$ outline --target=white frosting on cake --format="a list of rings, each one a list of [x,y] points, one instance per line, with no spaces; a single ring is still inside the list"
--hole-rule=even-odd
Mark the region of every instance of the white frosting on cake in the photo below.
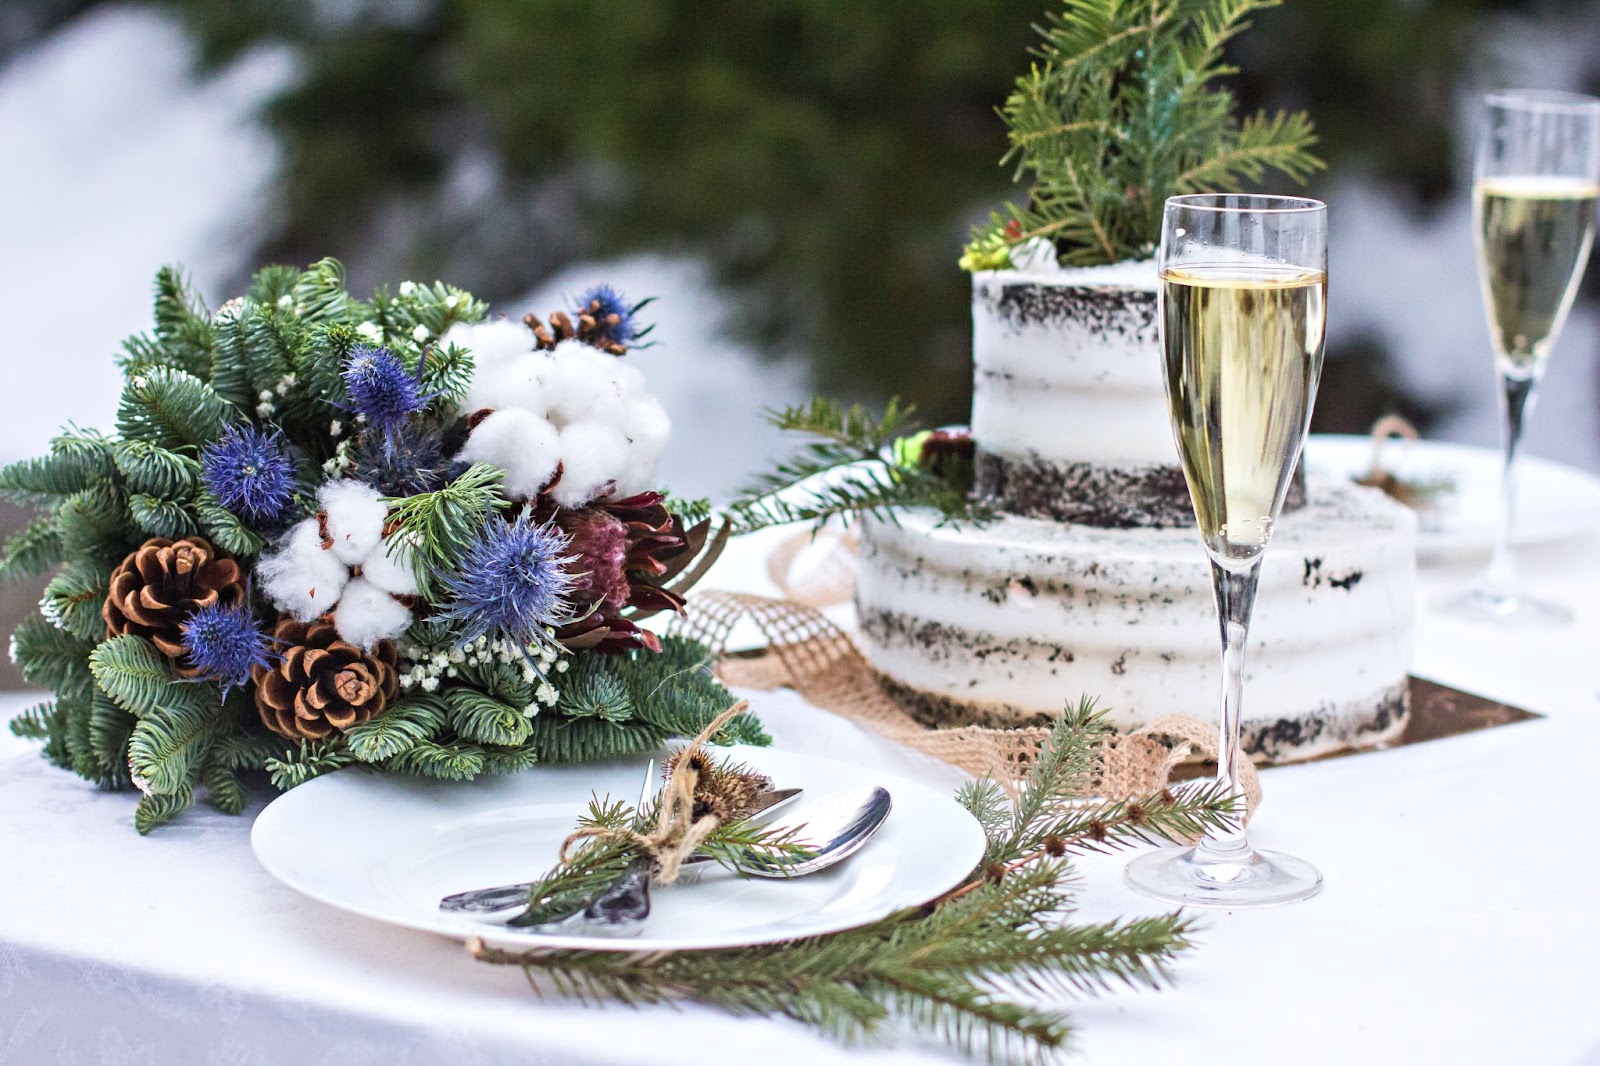
[[[1159,279],[1152,260],[1046,272],[990,271],[973,276],[974,342],[973,432],[982,449],[1008,459],[1134,466],[1175,463],[1178,457],[1167,419],[1159,360],[1153,357],[1158,339],[1155,295]],[[1067,320],[1024,298],[1043,289],[1080,290],[1093,304],[1095,313]]]
[[[1133,728],[1173,712],[1213,718],[1218,701],[1219,644],[1209,567],[1193,529],[1101,529],[1012,516],[981,527],[943,524],[933,512],[910,511],[897,524],[865,521],[857,598],[863,651],[877,669],[914,690],[970,706],[988,722],[1022,721],[1054,714],[1084,694],[1096,697],[1119,727]],[[1405,723],[1399,700],[1410,663],[1415,563],[1413,514],[1376,491],[1313,479],[1308,507],[1281,519],[1265,558],[1246,665],[1243,733],[1277,762],[1390,740]]]
[[[1133,728],[1176,711],[1211,719],[1218,701],[1219,648],[1211,579],[1177,463],[1162,385],[1154,265],[1149,261],[1082,270],[974,274],[974,424],[979,486],[1006,516],[982,528],[943,525],[928,511],[903,513],[898,524],[864,522],[857,599],[863,652],[921,718],[942,723],[1017,724],[1046,721],[1083,695],[1096,696],[1120,727]],[[1300,759],[1394,739],[1406,724],[1415,576],[1414,514],[1372,489],[1313,480],[1303,509],[1284,511],[1266,555],[1246,664],[1245,749],[1273,761]]]

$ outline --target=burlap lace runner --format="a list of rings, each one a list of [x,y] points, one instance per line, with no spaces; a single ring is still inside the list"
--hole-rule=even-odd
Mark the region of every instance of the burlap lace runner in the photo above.
[[[678,630],[710,647],[718,675],[730,686],[766,690],[788,686],[814,705],[849,719],[884,737],[980,776],[990,776],[1013,793],[1049,732],[1044,728],[999,729],[976,726],[928,728],[911,717],[886,693],[877,676],[848,635],[812,607],[795,602],[727,592],[699,592],[691,599],[686,616],[678,623]],[[1165,789],[1179,763],[1216,759],[1216,726],[1187,715],[1170,715],[1133,732],[1110,737],[1105,741],[1099,772],[1085,793],[1119,800]],[[765,638],[765,650],[752,656],[727,654],[727,641],[737,623],[747,617]],[[1256,769],[1245,760],[1242,775],[1248,810],[1252,813],[1262,798]]]

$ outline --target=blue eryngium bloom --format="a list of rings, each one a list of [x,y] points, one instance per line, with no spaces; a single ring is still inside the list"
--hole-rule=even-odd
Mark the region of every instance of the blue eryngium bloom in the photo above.
[[[190,665],[199,670],[201,678],[221,681],[224,687],[224,694],[233,687],[248,684],[252,666],[270,667],[272,661],[269,652],[269,640],[258,621],[245,605],[212,604],[195,611],[180,627]]]
[[[492,634],[512,639],[524,647],[551,643],[544,629],[569,621],[567,597],[572,583],[568,538],[552,525],[533,523],[526,511],[512,522],[499,515],[491,517],[456,571],[442,580],[448,603],[438,617],[457,627],[462,645]]]
[[[295,482],[295,471],[282,435],[276,431],[269,433],[250,427],[228,426],[219,439],[206,446],[202,454],[202,469],[207,488],[223,507],[256,524],[271,524],[279,520],[291,500]]]
[[[608,284],[599,284],[581,294],[576,301],[579,312],[594,313],[600,340],[617,343],[626,346],[643,336],[646,330],[641,330],[634,318],[634,313],[645,304],[629,305],[623,295]],[[615,324],[608,323],[611,315],[618,316]],[[590,312],[591,303],[599,306]]]
[[[385,348],[358,346],[352,350],[345,360],[343,376],[350,399],[349,410],[364,417],[368,428],[390,439],[411,415],[423,409],[436,394],[423,391],[421,377],[423,366],[420,359],[415,374],[408,372],[399,357]]]

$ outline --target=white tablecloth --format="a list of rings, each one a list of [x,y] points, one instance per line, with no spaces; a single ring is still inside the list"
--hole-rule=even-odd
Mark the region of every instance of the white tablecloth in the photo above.
[[[1076,1047],[1085,1063],[1137,1066],[1171,1060],[1321,1064],[1503,1063],[1600,1064],[1600,851],[1591,838],[1600,717],[1600,536],[1523,552],[1529,586],[1575,605],[1578,624],[1569,630],[1508,635],[1445,620],[1423,607],[1415,672],[1545,714],[1545,719],[1406,748],[1269,771],[1252,839],[1312,859],[1326,875],[1325,893],[1309,902],[1267,912],[1207,915],[1199,949],[1178,963],[1176,986],[1157,992],[1123,992],[1078,1004]],[[251,813],[236,819],[198,810],[147,839],[132,832],[130,796],[98,793],[7,736],[0,739],[0,1064],[301,1066],[678,1063],[903,1063],[948,1061],[927,1048],[844,1051],[785,1021],[732,1019],[710,1011],[598,1009],[535,999],[519,971],[476,964],[453,942],[344,915],[280,887],[257,865],[247,845]],[[784,693],[758,695],[758,708],[781,745],[952,783],[949,770],[892,747]],[[1095,919],[1162,909],[1121,886],[1122,856],[1083,860],[1082,917]],[[1427,572],[1420,602],[1472,573],[1471,564]],[[27,702],[7,697],[0,713]]]

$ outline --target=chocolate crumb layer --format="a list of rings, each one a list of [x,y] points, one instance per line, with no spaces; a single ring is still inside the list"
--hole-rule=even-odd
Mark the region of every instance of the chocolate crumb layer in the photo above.
[[[1194,523],[1192,504],[1182,470],[1176,465],[1125,467],[1083,463],[1055,463],[1036,456],[1022,462],[978,449],[975,464],[975,494],[992,501],[999,511],[1020,516],[1112,529],[1188,527]],[[1306,496],[1303,466],[1296,469],[1284,505],[1285,513],[1304,507]]]
[[[1295,716],[1270,722],[1246,722],[1241,733],[1241,750],[1253,760],[1275,765],[1375,747],[1393,740],[1403,731],[1410,709],[1407,683],[1402,683],[1382,691],[1353,707],[1323,706]],[[886,694],[919,723],[931,728],[953,728],[967,726],[1001,729],[1052,726],[1057,716],[1024,710],[1011,705],[990,701],[968,701],[915,688],[879,671],[874,671]],[[1319,746],[1312,756],[1305,755],[1306,746],[1315,743]]]

